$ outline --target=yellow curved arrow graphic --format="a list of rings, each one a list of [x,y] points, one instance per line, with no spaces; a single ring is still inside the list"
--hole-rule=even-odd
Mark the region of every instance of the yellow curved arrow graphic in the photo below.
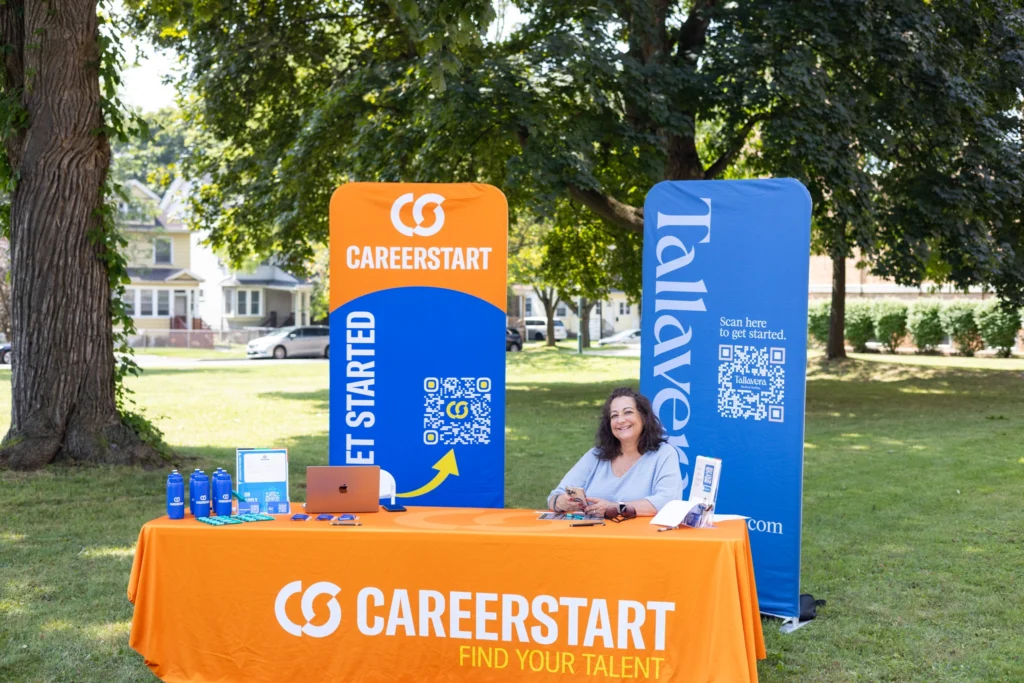
[[[431,467],[438,471],[431,481],[419,488],[409,492],[403,493],[395,493],[396,497],[405,498],[416,497],[427,493],[438,487],[449,475],[459,476],[454,449],[452,449]]]

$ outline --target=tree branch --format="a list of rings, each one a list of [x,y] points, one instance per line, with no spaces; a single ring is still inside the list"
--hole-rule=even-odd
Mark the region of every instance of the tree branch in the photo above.
[[[713,179],[726,170],[733,162],[745,145],[750,134],[754,127],[760,122],[770,118],[770,114],[757,114],[750,119],[739,131],[730,146],[705,172],[705,179]]]
[[[717,0],[697,0],[694,4],[685,21],[678,32],[677,56],[690,59],[695,61],[697,56],[704,47],[707,29],[710,23],[710,12],[717,4]]]
[[[559,296],[553,287],[547,287],[541,288],[534,284],[533,289],[544,306],[546,311],[553,311],[559,302]]]
[[[569,184],[569,193],[572,199],[586,206],[597,215],[619,227],[636,233],[643,234],[644,225],[643,208],[631,206],[612,197],[594,190],[585,189],[575,185]]]
[[[568,187],[571,198],[587,207],[600,217],[619,227],[642,235],[644,230],[643,207],[634,207],[598,191],[585,189],[571,183]],[[520,125],[517,129],[517,137],[521,148],[525,149],[529,136],[529,132],[526,126]]]

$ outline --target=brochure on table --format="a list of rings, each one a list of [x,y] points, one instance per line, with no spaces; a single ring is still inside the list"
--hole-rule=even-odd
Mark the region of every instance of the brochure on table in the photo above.
[[[287,449],[236,449],[236,476],[239,494],[243,500],[239,502],[239,513],[287,514],[290,510]]]
[[[697,528],[705,528],[713,525],[713,513],[717,497],[721,467],[721,459],[697,456],[693,482],[688,500],[672,500],[651,520],[651,524],[670,527],[685,526]]]

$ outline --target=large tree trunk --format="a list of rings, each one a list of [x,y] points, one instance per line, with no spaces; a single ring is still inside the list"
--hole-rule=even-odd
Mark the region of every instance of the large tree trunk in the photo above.
[[[844,340],[845,332],[845,301],[846,279],[846,261],[845,256],[837,256],[833,254],[832,258],[833,270],[831,310],[828,341],[826,351],[826,358],[830,360],[846,358],[845,344]]]
[[[667,156],[664,176],[666,180],[701,180],[705,178],[705,170],[696,147],[695,135],[691,134],[673,134],[668,136]]]
[[[10,429],[0,449],[0,465],[23,469],[37,468],[56,460],[123,464],[154,461],[155,452],[122,423],[115,404],[113,341],[108,273],[102,258],[103,246],[90,236],[98,229],[103,185],[111,157],[107,137],[96,133],[102,126],[98,69],[99,60],[96,0],[69,0],[53,5],[35,0],[9,2],[0,11],[0,28],[7,45],[5,95],[19,99],[27,115],[27,127],[5,140],[5,152],[17,182],[11,198],[12,411]],[[26,50],[25,40],[38,43]]]

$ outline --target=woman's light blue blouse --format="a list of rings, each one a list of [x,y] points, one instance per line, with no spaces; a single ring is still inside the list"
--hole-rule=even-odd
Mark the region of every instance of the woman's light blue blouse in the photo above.
[[[625,502],[647,498],[658,511],[670,500],[681,498],[683,486],[677,453],[671,445],[663,443],[658,450],[645,453],[622,477],[616,477],[612,472],[611,461],[597,459],[594,448],[588,451],[563,478],[558,487],[552,491],[548,498],[549,509],[555,496],[565,493],[565,486],[576,486],[583,487],[588,497],[599,498],[612,502]]]

